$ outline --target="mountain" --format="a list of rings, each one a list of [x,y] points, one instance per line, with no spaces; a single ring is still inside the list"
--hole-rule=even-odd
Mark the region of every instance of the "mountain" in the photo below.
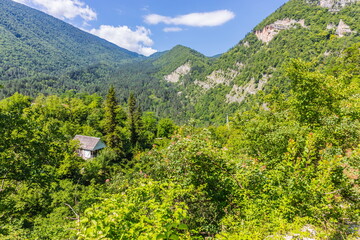
[[[118,63],[127,62],[140,57],[138,54],[128,51],[95,36],[80,30],[66,23],[46,14],[10,0],[0,0],[0,80],[9,80],[32,76],[38,73],[56,75],[62,73],[70,69],[75,69],[97,63]]]
[[[2,96],[13,95],[0,101],[0,239],[290,239],[360,239],[360,41],[359,30],[360,5],[354,0],[291,0],[266,19],[229,51],[216,58],[209,58],[189,48],[180,45],[147,58],[126,58],[118,62],[83,59],[83,64],[46,72],[44,67],[47,63],[37,59],[40,55],[32,51],[27,57],[15,49],[6,62],[29,68],[28,76],[14,75],[0,83]],[[85,161],[77,153],[88,145],[73,140],[76,135],[99,137],[108,147]],[[32,37],[28,39],[19,38],[18,45],[36,42],[36,36],[24,28],[22,33]],[[118,96],[123,109],[116,104],[115,91]],[[105,100],[89,91],[104,95],[108,92]],[[178,127],[172,119],[187,124]],[[15,62],[17,56],[23,56],[22,62]],[[19,91],[35,98],[15,93]],[[18,20],[12,26],[23,24]],[[44,65],[36,66],[36,61]]]
[[[290,0],[258,25],[248,35],[229,51],[220,56],[209,68],[205,70],[203,75],[192,79],[193,85],[192,92],[184,91],[183,95],[188,97],[195,96],[191,101],[195,102],[194,106],[195,110],[194,117],[203,121],[218,122],[224,122],[227,114],[232,114],[235,110],[250,108],[258,92],[269,92],[276,88],[286,92],[289,88],[289,82],[284,73],[284,67],[292,58],[300,58],[307,61],[314,61],[320,69],[332,64],[342,54],[343,50],[360,41],[360,1],[340,0],[336,1],[332,0],[311,1],[307,0]]]
[[[0,85],[5,86],[0,91],[0,97],[3,98],[18,92],[35,97],[38,93],[51,94],[61,94],[66,91],[98,93],[104,97],[110,85],[114,85],[122,102],[126,101],[130,91],[134,91],[141,102],[144,109],[153,111],[163,116],[170,116],[189,107],[186,98],[174,102],[170,101],[179,98],[177,87],[167,81],[163,81],[163,75],[167,75],[189,61],[195,62],[208,61],[206,57],[191,49],[181,46],[176,46],[171,50],[153,55],[147,58],[118,47],[113,44],[78,29],[62,21],[36,10],[9,0],[0,0]],[[197,72],[206,67],[199,64]]]
[[[324,71],[334,64],[345,49],[360,41],[360,2],[356,0],[290,0],[258,25],[242,40],[227,52],[215,58],[209,58],[189,48],[179,45],[168,51],[158,53],[146,58],[122,49],[40,12],[8,0],[1,0],[0,41],[0,69],[3,88],[0,92],[0,97],[8,96],[17,91],[33,96],[39,93],[62,93],[71,89],[76,92],[97,92],[104,97],[110,84],[115,87],[121,102],[126,102],[130,91],[134,92],[145,111],[152,111],[162,117],[170,117],[182,124],[192,118],[200,124],[224,123],[228,115],[251,108],[254,103],[264,92],[269,93],[275,89],[287,93],[290,88],[290,82],[284,73],[287,64],[291,59],[298,58],[315,63],[317,69]]]
[[[171,117],[179,122],[185,122],[192,117],[195,110],[193,106],[192,98],[182,96],[182,91],[186,91],[190,94],[194,85],[192,79],[202,75],[212,64],[213,60],[192,49],[179,45],[165,52],[158,53],[143,60],[115,66],[108,64],[98,64],[73,71],[61,76],[56,82],[61,82],[62,86],[66,87],[61,90],[74,89],[78,92],[97,92],[104,96],[107,92],[109,85],[113,85],[116,89],[117,94],[122,102],[126,102],[130,91],[135,92],[138,99],[145,111],[154,111],[158,116],[165,117]],[[61,86],[57,86],[58,90]]]

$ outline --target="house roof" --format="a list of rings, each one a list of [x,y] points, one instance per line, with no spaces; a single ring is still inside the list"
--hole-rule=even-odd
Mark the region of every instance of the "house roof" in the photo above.
[[[76,135],[74,138],[74,140],[78,140],[80,143],[80,148],[86,150],[95,151],[103,148],[106,147],[105,143],[99,138],[87,136],[80,135]]]

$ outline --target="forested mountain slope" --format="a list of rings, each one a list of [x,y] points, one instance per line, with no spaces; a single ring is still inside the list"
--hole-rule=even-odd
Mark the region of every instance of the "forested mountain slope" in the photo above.
[[[71,89],[77,92],[98,93],[104,97],[109,86],[113,85],[117,90],[118,97],[125,102],[131,90],[137,96],[144,110],[156,112],[157,116],[170,117],[182,124],[192,118],[197,120],[199,124],[224,123],[227,116],[239,110],[249,109],[253,103],[264,91],[268,93],[276,89],[288,93],[290,80],[283,74],[284,67],[291,59],[296,58],[315,62],[316,68],[323,71],[342,55],[343,50],[360,41],[360,1],[329,1],[291,0],[268,17],[234,47],[219,57],[215,58],[208,58],[193,50],[183,46],[177,46],[170,50],[140,60],[132,53],[124,51],[105,41],[80,31],[65,23],[34,10],[7,0],[2,0],[1,16],[14,12],[13,16],[3,17],[1,30],[5,33],[1,39],[0,52],[3,56],[0,71],[3,88],[0,93],[0,97],[6,97],[17,91],[27,95],[35,96],[39,93],[51,94],[56,93],[60,94]],[[135,58],[139,61],[127,61]]]
[[[119,98],[125,101],[131,91],[135,92],[145,110],[151,110],[162,116],[170,116],[182,111],[184,115],[178,116],[178,120],[189,118],[183,110],[188,109],[189,103],[178,95],[178,89],[167,81],[163,81],[163,76],[169,74],[180,66],[191,61],[197,66],[195,72],[201,72],[207,65],[210,60],[201,54],[191,49],[181,46],[177,46],[173,49],[147,58],[118,47],[104,40],[80,30],[64,22],[28,7],[9,0],[0,0],[0,85],[4,86],[0,93],[1,98],[9,96],[16,92],[35,97],[38,93],[51,94],[55,93],[61,94],[66,91],[98,93],[104,97],[110,85],[116,86]]]
[[[82,31],[66,23],[46,14],[9,0],[0,0],[0,80],[9,80],[30,77],[40,73],[45,74],[57,75],[69,69],[75,69],[97,63],[117,63],[126,62],[139,56],[138,54],[128,51],[95,36]]]
[[[97,63],[69,70],[61,74],[38,74],[0,82],[5,87],[0,90],[0,96],[5,97],[17,92],[31,96],[35,96],[39,93],[50,94],[56,93],[61,94],[69,90],[76,92],[98,93],[103,97],[111,84],[117,89],[117,94],[122,103],[126,102],[130,92],[134,92],[139,100],[143,109],[147,111],[153,111],[159,116],[171,116],[179,122],[185,122],[193,116],[194,110],[192,100],[187,97],[183,97],[178,87],[192,88],[191,77],[198,76],[210,66],[212,60],[197,52],[189,48],[182,46],[177,46],[166,52],[158,53],[151,57],[120,64],[108,62]],[[180,66],[185,72],[173,74]],[[174,84],[174,77],[180,80],[178,84]]]
[[[76,91],[99,92],[102,96],[106,93],[109,85],[113,85],[117,90],[118,95],[125,103],[130,91],[135,92],[143,109],[147,111],[153,111],[159,116],[170,116],[180,122],[185,122],[193,116],[194,106],[192,99],[182,95],[182,89],[188,90],[193,88],[192,79],[200,76],[210,67],[214,60],[206,57],[198,52],[186,47],[178,45],[166,52],[159,53],[144,60],[116,66],[109,64],[100,64],[78,70],[73,71],[61,77],[61,81],[65,84],[72,83],[66,89],[76,89]],[[192,92],[188,91],[189,95]]]
[[[250,105],[256,93],[263,91],[269,92],[276,87],[285,92],[289,89],[289,80],[283,75],[283,67],[290,59],[299,58],[308,61],[315,61],[319,69],[332,63],[336,59],[341,56],[344,49],[360,41],[360,3],[356,1],[318,1],[290,0],[258,25],[248,35],[229,51],[221,56],[205,73],[202,78],[192,79],[196,89],[196,110],[194,117],[210,121],[218,122],[225,119],[225,115],[234,111],[234,109],[245,108]]]

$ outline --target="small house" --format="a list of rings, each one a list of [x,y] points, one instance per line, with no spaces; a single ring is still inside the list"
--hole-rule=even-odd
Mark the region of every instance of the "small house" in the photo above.
[[[86,160],[97,156],[98,151],[106,147],[105,143],[99,138],[87,136],[77,135],[74,138],[74,140],[78,140],[80,142],[80,146],[78,150],[78,152],[79,156]]]

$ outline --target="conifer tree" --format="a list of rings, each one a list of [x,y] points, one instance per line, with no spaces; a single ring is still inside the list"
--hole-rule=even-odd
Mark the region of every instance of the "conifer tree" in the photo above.
[[[129,128],[131,136],[130,135],[130,140],[133,147],[135,147],[138,143],[139,145],[140,136],[142,125],[142,119],[141,121],[142,112],[140,107],[138,104],[133,92],[131,92],[129,97],[128,104],[128,110]]]
[[[115,132],[116,127],[119,123],[117,118],[118,104],[115,94],[115,90],[113,86],[111,86],[106,97],[105,104],[105,117],[104,121],[105,123],[104,128],[105,132],[107,135],[112,133]]]
[[[118,129],[121,125],[121,119],[120,118],[122,114],[122,109],[118,104],[118,100],[117,102],[115,90],[113,86],[111,86],[106,97],[105,103],[105,107],[104,130],[106,142],[108,146],[109,147],[114,150],[119,154],[123,153],[121,135]]]
[[[138,132],[140,138],[141,133],[143,129],[143,123],[142,116],[143,114],[140,104],[137,104],[136,112],[135,114],[136,128]]]

